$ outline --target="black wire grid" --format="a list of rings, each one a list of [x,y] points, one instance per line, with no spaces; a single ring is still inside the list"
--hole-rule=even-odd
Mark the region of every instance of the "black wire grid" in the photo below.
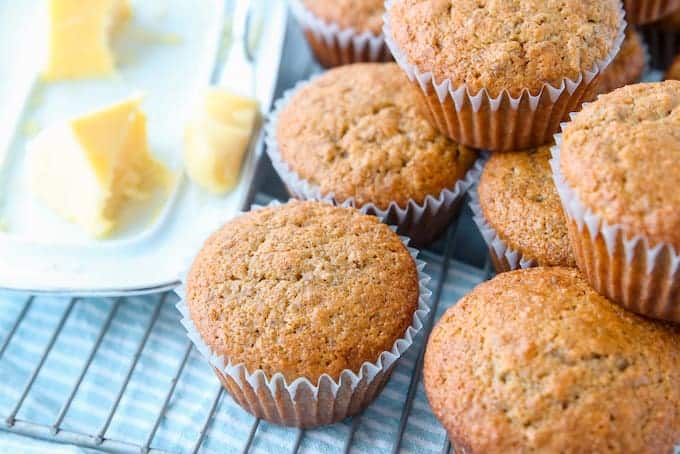
[[[51,441],[114,452],[162,453],[167,452],[153,447],[154,438],[194,348],[189,340],[174,374],[168,383],[158,383],[166,388],[165,397],[158,409],[152,425],[143,443],[139,444],[107,437],[107,432],[155,325],[164,304],[171,304],[170,291],[156,297],[151,314],[124,375],[124,379],[118,387],[110,389],[113,400],[103,424],[95,431],[84,433],[62,428],[62,423],[90,366],[94,359],[114,317],[122,304],[126,304],[126,298],[119,298],[114,301],[81,368],[54,421],[50,425],[17,418],[18,413],[32,389],[33,385],[71,313],[76,304],[89,304],[77,298],[71,299],[44,347],[41,355],[11,408],[0,408],[0,430],[8,431]],[[389,452],[398,453],[400,449],[421,374],[425,344],[434,323],[444,284],[452,258],[453,247],[457,242],[459,222],[454,222],[447,231],[442,253],[436,256],[441,259],[431,262],[429,266],[438,266],[440,278],[433,283],[432,309],[425,322],[424,331],[425,341],[421,344],[402,410],[397,433]],[[195,453],[200,450],[219,404],[226,392],[220,387],[200,424],[200,429],[190,452]],[[28,296],[9,331],[0,345],[0,368],[3,368],[3,355],[34,301],[35,296]],[[342,451],[348,454],[353,446],[354,435],[363,416],[359,415],[353,418]],[[247,453],[256,437],[261,420],[256,418],[243,442],[242,452]],[[291,453],[297,453],[305,436],[305,430],[289,429],[297,432]],[[447,440],[440,450],[445,454],[453,451]],[[490,265],[487,259],[484,270],[490,275]]]

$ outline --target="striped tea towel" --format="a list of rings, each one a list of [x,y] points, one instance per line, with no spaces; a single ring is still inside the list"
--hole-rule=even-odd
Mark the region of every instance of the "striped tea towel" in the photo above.
[[[111,318],[110,324],[59,427],[62,433],[84,434],[80,439],[91,445],[100,431],[104,439],[115,441],[120,449],[136,452],[143,446],[159,414],[173,379],[189,346],[172,294],[163,299],[161,295],[115,299],[87,299],[72,301],[68,299],[42,296],[33,299],[23,319],[0,358],[0,429],[7,429],[6,418],[12,412],[56,327],[70,308],[61,331],[16,416],[17,421],[34,423],[40,436],[51,437],[47,428],[55,423],[107,319]],[[150,443],[151,448],[169,452],[190,452],[199,438],[199,433],[221,386],[196,349],[192,348],[167,408]],[[399,424],[414,368],[423,340],[423,335],[398,364],[387,386],[378,398],[355,423],[351,452],[362,453],[390,452],[397,438]],[[219,401],[200,446],[200,452],[241,452],[255,419],[243,410],[225,393]],[[401,451],[409,453],[440,453],[446,439],[444,431],[431,413],[420,381],[401,441]],[[354,421],[349,419],[333,426],[304,431],[299,449],[303,453],[341,453]],[[481,270],[456,262],[451,262],[443,284],[438,316],[485,277]],[[249,452],[269,454],[290,452],[301,432],[260,422]],[[87,452],[84,448],[53,443],[0,430],[0,452],[62,453]],[[27,295],[0,293],[0,348],[26,303]],[[107,418],[156,308],[158,314],[136,365],[109,424]],[[428,263],[427,271],[433,278],[430,286],[434,291],[442,270],[441,258],[426,252],[422,256]]]

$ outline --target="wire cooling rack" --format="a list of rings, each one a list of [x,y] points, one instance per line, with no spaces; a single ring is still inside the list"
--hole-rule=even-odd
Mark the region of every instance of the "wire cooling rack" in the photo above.
[[[399,364],[381,399],[394,401],[393,407],[377,402],[363,414],[321,431],[278,428],[246,414],[227,395],[205,362],[184,335],[174,305],[177,297],[170,292],[154,296],[113,299],[59,299],[42,296],[0,295],[3,309],[0,324],[0,430],[56,442],[114,452],[348,452],[433,452],[448,453],[451,449],[443,431],[424,404],[421,376],[424,343],[437,315],[476,282],[489,275],[489,266],[479,269],[454,260],[455,245],[462,242],[460,222],[454,222],[434,250],[422,252],[432,276],[433,306],[422,336]],[[429,438],[412,434],[424,428],[436,434]],[[148,358],[158,358],[159,352],[166,352],[162,363],[150,363]],[[257,196],[256,203],[268,203],[268,197]],[[189,416],[178,422],[178,414],[185,412]],[[86,329],[77,327],[84,320]]]

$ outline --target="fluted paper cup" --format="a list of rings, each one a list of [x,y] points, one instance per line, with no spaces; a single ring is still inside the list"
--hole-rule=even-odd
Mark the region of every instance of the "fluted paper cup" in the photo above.
[[[425,262],[417,259],[418,251],[407,246],[418,270],[419,290],[418,307],[413,315],[412,322],[402,337],[395,341],[391,349],[383,352],[372,362],[364,362],[359,370],[344,370],[337,380],[324,373],[315,384],[303,376],[288,383],[282,373],[276,373],[269,377],[263,370],[248,370],[243,363],[233,364],[228,357],[213,352],[202,338],[190,316],[186,302],[186,273],[181,280],[182,284],[175,290],[180,299],[176,306],[183,317],[181,322],[195,347],[209,363],[224,387],[240,406],[255,416],[280,425],[307,428],[330,424],[359,413],[372,402],[383,388],[397,362],[413,344],[415,338],[423,327],[423,320],[430,310],[429,304],[431,292],[427,287],[430,277],[424,272]],[[408,238],[401,237],[404,244],[408,245]]]
[[[437,81],[431,72],[419,68],[411,63],[392,37],[389,11],[396,0],[387,0],[383,31],[386,42],[396,61],[406,73],[411,81],[419,87],[426,100],[432,120],[439,130],[458,142],[475,148],[496,151],[509,151],[536,147],[551,142],[553,134],[557,132],[561,121],[567,118],[568,113],[579,110],[582,103],[593,99],[597,92],[601,73],[618,53],[624,38],[625,23],[623,8],[620,12],[621,27],[610,54],[595,63],[591,69],[582,72],[574,79],[564,78],[558,86],[545,83],[536,95],[525,88],[518,97],[512,97],[506,89],[494,98],[484,88],[473,94],[465,83],[457,86],[449,79]]]
[[[534,267],[538,265],[536,260],[523,256],[523,254],[513,249],[505,242],[500,238],[496,230],[488,223],[483,214],[479,201],[479,196],[476,188],[469,190],[469,205],[473,213],[473,220],[478,228],[489,250],[490,257],[495,269],[499,273],[519,269]]]
[[[328,22],[317,16],[304,6],[301,0],[289,0],[291,9],[302,29],[317,59],[324,67],[329,68],[342,65],[360,62],[385,62],[392,61],[391,53],[385,44],[383,34],[375,35],[370,32],[361,32],[352,28],[342,28],[337,24]]]
[[[672,245],[664,243],[652,243],[644,236],[627,231],[622,224],[609,224],[583,205],[577,192],[567,184],[560,167],[560,148],[562,144],[562,135],[558,133],[555,137],[556,144],[552,149],[553,156],[551,163],[555,183],[563,205],[570,238],[578,266],[592,286],[600,293],[629,310],[654,318],[680,322],[680,256]]]
[[[277,100],[265,126],[265,138],[268,154],[274,168],[293,197],[304,200],[326,201],[338,206],[350,206],[359,210],[363,213],[378,216],[388,224],[397,226],[397,232],[410,238],[414,244],[419,246],[428,244],[446,228],[458,209],[468,189],[478,180],[483,164],[481,156],[466,173],[463,179],[457,181],[453,187],[443,189],[440,193],[426,196],[423,202],[419,203],[411,199],[403,207],[392,201],[385,210],[372,203],[360,204],[352,197],[340,200],[332,193],[323,193],[320,188],[299,176],[281,156],[276,135],[279,115],[292,98],[299,90],[318,76],[306,81],[300,82],[293,88],[285,92],[281,98]]]
[[[680,0],[623,0],[626,13],[626,20],[633,25],[640,25],[649,23],[657,20],[679,9],[680,9]]]

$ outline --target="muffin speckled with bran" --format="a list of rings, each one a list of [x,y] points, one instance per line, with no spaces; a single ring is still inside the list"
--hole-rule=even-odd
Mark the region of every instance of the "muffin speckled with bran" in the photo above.
[[[466,191],[478,175],[479,165],[475,166],[476,152],[449,139],[430,124],[421,98],[395,63],[381,64],[354,64],[333,69],[286,94],[278,103],[267,130],[268,151],[275,168],[292,193],[302,199],[331,199],[336,204],[348,204],[385,218],[386,222],[399,226],[399,232],[412,238],[416,244],[426,244],[446,227]]]
[[[345,64],[360,62],[383,62],[392,60],[391,53],[385,44],[382,32],[382,17],[384,13],[384,0],[291,0],[290,5],[316,57],[321,64],[328,68]]]
[[[424,384],[431,407],[447,431],[457,452],[474,453],[671,453],[680,438],[680,331],[676,326],[643,318],[618,307],[594,291],[575,268],[532,268],[503,273],[480,285],[445,313],[432,332],[426,350],[424,365]]]
[[[225,388],[242,407],[256,416],[278,424],[307,427],[329,424],[361,411],[381,390],[398,358],[412,344],[412,338],[422,326],[421,318],[426,312],[429,293],[425,288],[426,277],[419,272],[423,264],[414,260],[415,251],[409,251],[400,238],[378,219],[351,208],[336,207],[320,202],[294,202],[260,209],[234,219],[211,236],[196,257],[189,272],[180,309],[191,338],[208,359]]]
[[[550,165],[550,146],[522,151],[493,154],[484,166],[477,189],[470,192],[470,205],[474,214],[473,218],[489,248],[491,258],[497,272],[536,266],[560,266],[575,267],[575,262],[568,236],[566,222],[558,194],[553,181]]]
[[[603,72],[598,90],[598,94],[602,94],[607,93],[623,86],[639,82],[644,74],[647,66],[648,55],[639,33],[632,28],[628,27],[626,31],[626,35],[620,51],[616,57],[608,67]]]
[[[602,96],[595,102],[587,106],[563,127],[563,135],[558,137],[552,161],[556,185],[565,209],[570,238],[578,266],[595,289],[628,309],[652,317],[680,321],[680,190],[680,81],[631,85]]]
[[[395,58],[424,95],[434,122],[440,130],[459,142],[476,148],[503,151],[522,149],[543,145],[549,142],[568,112],[578,110],[582,102],[592,99],[596,92],[600,74],[618,52],[624,33],[625,24],[620,0],[491,0],[481,3],[476,0],[388,0],[384,31],[388,43]]]

